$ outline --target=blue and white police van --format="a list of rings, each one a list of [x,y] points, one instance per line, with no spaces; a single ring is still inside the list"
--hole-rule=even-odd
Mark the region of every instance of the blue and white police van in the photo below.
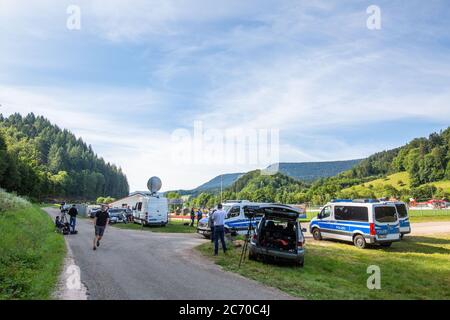
[[[327,238],[353,242],[356,247],[360,248],[364,248],[369,244],[378,244],[384,247],[389,247],[394,242],[400,240],[400,224],[396,207],[393,203],[383,202],[373,199],[350,200],[344,199],[331,201],[324,206],[316,218],[313,218],[310,223],[309,229],[315,240],[320,240]]]
[[[270,203],[257,203],[246,200],[228,200],[223,204],[223,210],[227,213],[225,219],[224,224],[225,232],[230,233],[234,235],[238,234],[245,235],[248,231],[250,223],[253,229],[255,229],[261,220],[263,214],[250,217],[246,215],[244,207],[266,206]],[[207,238],[211,237],[211,229],[208,221],[210,216],[207,216],[199,221],[197,232]],[[293,207],[281,204],[273,204],[271,205],[285,206],[291,208],[292,210],[299,211],[299,210]],[[299,218],[306,218],[306,214],[299,212]],[[212,212],[208,213],[212,215]]]
[[[405,203],[400,201],[387,202],[394,204],[396,207],[399,220],[400,228],[400,236],[402,239],[404,235],[407,234],[411,233],[411,227],[409,217],[408,209]]]

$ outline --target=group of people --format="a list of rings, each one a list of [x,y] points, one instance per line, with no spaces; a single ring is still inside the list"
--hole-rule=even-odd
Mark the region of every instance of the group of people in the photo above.
[[[197,221],[197,227],[199,223],[203,216],[203,212],[201,208],[198,208],[198,210],[195,210],[195,208],[192,208],[190,214],[191,222],[190,226],[194,226],[194,223],[196,219]]]
[[[222,204],[218,204],[217,209],[210,210],[208,218],[208,225],[211,230],[211,240],[214,244],[214,254],[218,256],[219,246],[219,239],[221,243],[224,253],[226,252],[225,234],[224,223],[226,213],[223,209]],[[203,212],[200,208],[196,211],[193,207],[190,214],[191,222],[190,226],[194,226],[195,220],[197,220],[197,228],[199,223],[203,216]]]
[[[214,242],[214,255],[218,255],[219,247],[219,239],[224,253],[226,253],[225,233],[224,224],[226,213],[223,209],[222,204],[219,203],[216,209],[209,214],[208,220],[208,224],[211,230],[211,242]],[[110,218],[108,210],[109,208],[107,204],[102,204],[100,209],[95,213],[94,222],[95,236],[93,242],[93,250],[97,250],[100,245],[100,241],[104,234],[105,230]],[[55,225],[58,230],[63,230],[68,228],[72,234],[77,233],[75,228],[78,211],[75,204],[68,209],[65,203],[62,203],[60,207],[61,212],[64,218],[66,211],[70,218],[68,223],[65,219],[57,216],[55,221]],[[194,226],[195,218],[197,218],[197,227],[199,222],[203,218],[203,213],[201,209],[197,209],[197,213],[193,207],[191,213],[191,226]]]
[[[56,229],[64,234],[72,233],[70,234],[76,234],[77,232],[75,228],[76,226],[76,220],[78,213],[75,203],[68,210],[68,206],[63,202],[60,206],[62,217],[57,216],[55,220],[55,225]],[[101,204],[101,209],[96,212],[94,219],[94,230],[95,236],[93,242],[93,250],[97,250],[100,245],[100,241],[104,234],[107,225],[108,225],[110,216],[108,211],[109,207],[105,204]],[[67,213],[69,216],[69,222],[66,221],[65,214]]]
[[[61,217],[57,216],[55,220],[55,225],[58,231],[60,231],[65,234],[71,233],[72,234],[76,234],[77,232],[75,228],[76,224],[76,220],[78,213],[78,211],[75,204],[73,204],[69,209],[68,207],[65,203],[61,203],[60,208],[61,213]],[[65,215],[68,214],[70,218],[68,223]]]

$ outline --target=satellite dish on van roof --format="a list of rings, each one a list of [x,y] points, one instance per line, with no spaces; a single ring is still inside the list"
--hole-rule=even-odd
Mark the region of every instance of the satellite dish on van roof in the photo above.
[[[161,179],[155,176],[154,176],[150,178],[147,183],[148,190],[152,193],[155,193],[161,189],[162,185]]]

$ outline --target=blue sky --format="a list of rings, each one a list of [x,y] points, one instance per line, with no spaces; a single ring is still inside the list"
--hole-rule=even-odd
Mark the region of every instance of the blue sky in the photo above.
[[[224,130],[230,128],[278,129],[280,136],[280,161],[342,160],[365,157],[375,152],[402,145],[412,139],[448,127],[450,118],[450,5],[447,1],[238,1],[176,0],[156,1],[34,1],[0,0],[0,103],[3,114],[35,112],[82,137],[100,155],[121,166],[128,177],[132,190],[145,188],[146,180],[153,175],[161,176],[164,190],[194,187],[219,174],[254,169],[255,165],[181,163],[170,161],[174,146],[171,136],[176,129],[192,130],[195,121],[202,121],[205,128]],[[67,8],[72,3],[81,8],[81,30],[66,29]],[[373,4],[381,9],[381,30],[368,30],[366,8]]]

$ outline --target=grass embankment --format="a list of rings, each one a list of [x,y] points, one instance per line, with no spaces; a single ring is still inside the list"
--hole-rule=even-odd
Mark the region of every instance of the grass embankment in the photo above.
[[[192,233],[196,232],[196,225],[192,227],[188,225],[186,226],[183,221],[171,220],[165,227],[161,226],[143,226],[139,224],[131,223],[123,224],[125,223],[117,223],[112,226],[123,229],[141,230],[146,231],[165,233]]]
[[[220,253],[218,257],[213,257],[212,245],[207,243],[197,247],[200,252],[222,266],[225,270],[232,271],[270,286],[278,288],[294,296],[310,299],[450,299],[450,234],[437,237],[407,237],[402,242],[394,243],[390,249],[373,248],[364,250],[358,249],[350,244],[330,241],[323,241],[319,242],[311,240],[306,243],[305,266],[301,268],[290,265],[276,264],[267,264],[260,262],[246,260],[238,270],[238,265],[241,249],[231,249],[226,256]],[[366,285],[369,275],[366,268],[371,265],[378,265],[381,270],[381,290],[369,290]]]
[[[407,189],[411,189],[410,182],[410,177],[408,172],[399,172],[394,174],[386,176],[385,178],[381,178],[377,179],[361,184],[347,188],[342,190],[343,192],[356,191],[360,192],[369,189],[374,191],[381,190],[384,186],[389,185],[393,186],[398,190]],[[445,192],[450,192],[450,180],[443,180],[441,181],[427,183],[427,185],[433,185],[437,188],[442,188]]]
[[[0,190],[0,299],[50,299],[58,278],[66,251],[63,236],[54,232],[54,225],[49,216],[36,205],[31,204],[19,198],[15,197]]]

